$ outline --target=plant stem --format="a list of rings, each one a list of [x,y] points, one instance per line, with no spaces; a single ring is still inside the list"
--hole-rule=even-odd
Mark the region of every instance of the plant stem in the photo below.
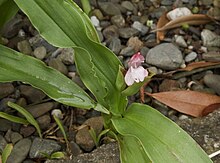
[[[82,7],[84,11],[88,16],[89,12],[90,14],[91,8],[89,0],[81,0]]]

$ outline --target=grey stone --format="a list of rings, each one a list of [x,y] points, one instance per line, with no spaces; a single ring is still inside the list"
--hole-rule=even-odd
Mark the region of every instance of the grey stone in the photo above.
[[[46,153],[46,154],[50,155],[55,152],[59,151],[61,148],[61,147],[56,141],[52,140],[37,138],[36,137],[33,141],[29,154],[29,157],[33,159],[34,158],[42,158],[45,156],[41,153]]]
[[[139,34],[139,31],[136,29],[128,27],[124,28],[120,28],[119,31],[119,36],[123,38],[127,39],[133,36],[135,36]]]
[[[52,58],[48,63],[49,66],[57,70],[65,75],[69,74],[68,73],[68,69],[67,68],[61,60],[57,58]]]
[[[136,37],[130,37],[128,41],[127,40],[127,45],[128,47],[132,47],[135,51],[135,52],[140,51],[141,47],[142,49],[143,43],[139,38],[135,36]]]
[[[133,11],[134,9],[134,5],[129,1],[122,1],[121,6],[130,11]]]
[[[0,137],[0,151],[1,153],[7,144],[6,140],[5,139],[1,134]]]
[[[109,26],[103,30],[103,35],[106,39],[110,39],[115,37],[119,37],[119,32],[117,26],[113,25],[112,25],[110,26]]]
[[[0,119],[0,131],[5,132],[12,128],[12,122],[8,120],[4,119]]]
[[[73,157],[72,160],[48,160],[44,163],[120,163],[120,158],[118,146],[116,142],[113,143],[105,144],[99,147],[90,153],[86,153],[78,155],[77,157]]]
[[[135,53],[135,49],[134,51],[133,47],[126,47],[122,49],[120,53],[120,55],[124,56],[128,57],[126,56],[131,56]]]
[[[77,144],[73,141],[71,141],[70,144],[70,149],[73,156],[77,156],[82,153],[82,151],[78,145],[79,144]]]
[[[119,54],[119,53],[121,49],[121,40],[119,38],[115,37],[113,39],[112,37],[109,47],[115,54]]]
[[[111,19],[112,24],[116,25],[117,27],[121,28],[125,26],[125,20],[123,16],[121,15],[114,15],[116,16],[112,16]]]
[[[173,0],[161,0],[161,5],[168,6],[172,5],[170,6],[172,6],[175,1]]]
[[[22,95],[31,103],[36,102],[38,102],[43,101],[41,100],[47,96],[40,90],[27,85],[20,85],[19,88],[21,95]]]
[[[184,36],[176,35],[175,34],[175,38],[174,36],[176,44],[182,47],[186,48],[187,46],[187,44],[183,37]]]
[[[112,16],[115,15],[120,15],[121,13],[120,9],[117,7],[117,5],[112,2],[99,2],[99,6],[101,10],[104,14]]]
[[[54,102],[45,102],[47,103],[42,103],[40,104],[27,106],[26,108],[33,116],[35,118],[39,117],[43,115],[49,111],[53,109],[54,105]]]
[[[83,127],[84,125],[85,127],[80,128],[77,133],[76,136],[76,142],[80,147],[86,151],[90,151],[94,148],[95,144],[93,140],[89,131],[89,128],[93,128],[95,132],[97,135],[102,131],[103,125],[103,118],[101,117],[93,117],[87,120],[83,123]]]
[[[27,126],[23,126],[25,125],[21,126],[20,130],[20,134],[24,135],[23,136],[24,138],[25,136],[25,138],[30,136],[35,133],[36,129],[34,126],[29,126],[31,125]]]
[[[51,121],[51,120],[50,116],[46,114],[46,115],[41,116],[36,119],[39,125],[42,130],[49,128]]]
[[[204,82],[207,86],[211,88],[219,95],[220,95],[220,75],[212,74],[208,74],[204,76]]]
[[[151,49],[149,51],[146,57],[146,63],[150,64],[165,70],[174,70],[180,67],[183,61],[183,57],[181,51],[175,46],[171,43],[163,43],[159,45],[158,45]]]
[[[220,36],[207,29],[203,29],[202,33],[201,31],[201,36],[203,43],[204,46],[209,46],[220,47]]]
[[[63,48],[61,51],[60,56],[59,54],[57,58],[59,58],[64,64],[69,65],[73,64],[74,62],[74,50],[71,48]]]
[[[7,163],[20,163],[24,160],[25,160],[27,156],[31,146],[31,140],[27,138],[23,139],[22,139],[17,143],[15,144],[11,153],[8,158]]]
[[[0,83],[0,99],[8,96],[9,95],[14,92],[14,86],[10,83]]]
[[[34,56],[39,59],[41,60],[45,58],[47,54],[46,48],[43,46],[39,46],[41,47],[37,47],[34,51]]]
[[[22,135],[17,132],[12,132],[10,136],[11,142],[14,144],[21,140],[23,138]]]
[[[32,49],[30,44],[27,40],[23,40],[23,41],[18,42],[17,47],[20,52],[24,54],[30,55],[32,53]]]
[[[195,52],[190,52],[190,53],[186,55],[185,60],[186,62],[190,62],[196,59],[198,54]]]
[[[138,21],[134,21],[134,23],[132,25],[133,28],[138,30],[141,34],[141,35],[145,35],[149,30],[149,28]]]
[[[220,51],[209,51],[211,52],[204,53],[203,52],[202,57],[205,61],[218,62],[220,61]]]

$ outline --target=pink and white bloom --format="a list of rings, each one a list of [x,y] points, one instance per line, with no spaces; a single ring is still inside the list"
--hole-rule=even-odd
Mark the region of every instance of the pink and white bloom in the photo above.
[[[125,76],[125,81],[128,86],[132,85],[135,82],[139,83],[140,82],[144,81],[145,77],[149,76],[148,75],[148,71],[141,66],[141,62],[142,63],[144,62],[144,58],[140,53],[139,51],[138,53],[134,54],[128,63],[128,66],[129,68]]]

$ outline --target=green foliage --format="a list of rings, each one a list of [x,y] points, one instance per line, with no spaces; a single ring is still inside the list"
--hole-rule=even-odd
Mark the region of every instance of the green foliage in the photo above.
[[[11,144],[7,144],[2,153],[2,157],[1,155],[2,159],[2,163],[6,163],[9,156],[10,155],[13,148],[13,145]],[[0,160],[1,162],[1,158]]]
[[[14,109],[18,111],[20,113],[27,119],[27,121],[35,127],[41,139],[42,137],[41,130],[37,122],[31,114],[26,110],[20,106],[14,103],[10,102],[8,102],[8,106],[9,106]]]
[[[106,129],[101,132],[97,137],[97,135],[94,129],[91,127],[89,130],[91,136],[97,148],[99,146],[101,137],[110,131],[110,129]]]
[[[64,137],[66,144],[68,145],[69,142],[68,141],[65,130],[64,129],[63,125],[59,118],[55,115],[53,115],[53,117],[56,122]]]
[[[8,120],[13,122],[22,124],[27,125],[30,123],[26,120],[22,118],[16,116],[10,115],[6,113],[2,112],[0,112],[0,117]]]

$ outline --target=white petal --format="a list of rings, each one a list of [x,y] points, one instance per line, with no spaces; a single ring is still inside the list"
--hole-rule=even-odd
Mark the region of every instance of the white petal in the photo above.
[[[139,68],[132,68],[131,66],[132,77],[135,82],[139,83],[141,80],[141,82],[144,81],[145,77],[148,76],[148,71],[146,70],[141,66],[137,67]]]
[[[129,68],[125,76],[125,83],[129,86],[133,84],[134,82],[134,80],[132,76],[131,68]]]

